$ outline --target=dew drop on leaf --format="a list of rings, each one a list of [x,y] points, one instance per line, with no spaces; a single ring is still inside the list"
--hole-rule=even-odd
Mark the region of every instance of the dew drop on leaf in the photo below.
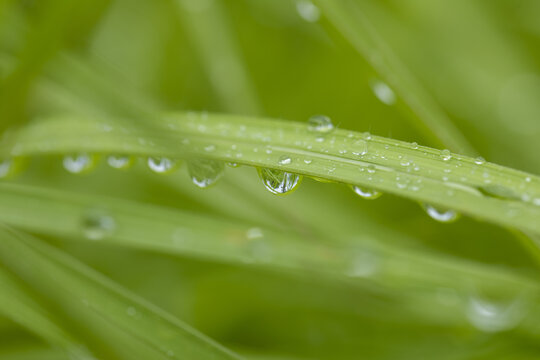
[[[424,204],[424,208],[427,214],[432,218],[437,221],[446,223],[455,221],[458,217],[458,213],[455,211],[451,209],[444,210],[440,209],[428,204]]]
[[[236,168],[242,166],[238,163],[234,162],[227,162],[227,164],[229,167]]]
[[[267,190],[274,194],[280,195],[289,193],[296,189],[302,180],[302,176],[297,174],[272,169],[264,168],[259,168],[257,171],[263,183]]]
[[[476,157],[478,158],[474,158],[476,159],[474,160],[475,164],[480,165],[485,163],[486,162],[484,158],[480,157]]]
[[[116,222],[113,217],[103,212],[94,210],[89,212],[82,217],[81,225],[83,236],[88,239],[93,240],[100,240],[111,234],[115,231],[116,227]]]
[[[373,200],[379,198],[382,194],[382,193],[376,190],[353,185],[352,189],[356,194],[365,199]]]
[[[134,163],[134,159],[132,156],[126,155],[111,155],[107,157],[107,164],[111,167],[117,169],[129,169]]]
[[[312,132],[321,133],[327,133],[331,132],[334,128],[334,126],[330,118],[324,115],[316,115],[309,118],[308,123],[308,130]]]
[[[466,315],[470,323],[479,330],[491,333],[510,330],[518,325],[523,318],[525,310],[525,305],[521,298],[508,301],[494,301],[490,299],[486,299],[475,295],[469,298]]]
[[[292,159],[288,156],[284,155],[286,156],[279,157],[281,158],[278,161],[279,165],[288,165],[292,163]]]
[[[191,160],[187,162],[188,171],[193,183],[197,186],[201,188],[206,188],[212,185],[218,181],[222,176],[224,172],[224,163],[220,161],[213,160],[207,159],[200,159],[196,160]]]
[[[447,161],[451,159],[452,157],[450,150],[446,149],[442,150],[441,149],[440,155],[443,161]]]
[[[23,165],[22,167],[23,159],[21,158],[8,158],[1,161],[0,162],[0,178],[8,178],[18,174],[22,169]]]
[[[169,173],[175,170],[178,166],[177,162],[168,158],[164,157],[149,157],[147,163],[150,170],[156,173],[164,174]]]
[[[95,168],[96,164],[97,164],[97,160],[96,156],[90,155],[86,153],[82,153],[75,155],[66,155],[63,159],[63,165],[65,169],[69,172],[74,174],[78,174],[85,173]]]

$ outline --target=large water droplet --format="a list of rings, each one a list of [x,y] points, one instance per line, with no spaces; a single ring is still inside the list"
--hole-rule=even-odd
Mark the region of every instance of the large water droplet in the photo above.
[[[395,104],[396,98],[394,91],[385,83],[380,81],[377,81],[372,84],[372,89],[376,97],[383,103],[387,105],[391,105]]]
[[[122,169],[122,170],[130,168],[134,163],[134,159],[132,156],[126,155],[111,155],[107,157],[107,164],[113,168],[118,169]]]
[[[165,157],[149,157],[147,163],[148,163],[148,167],[154,172],[163,174],[172,172],[176,169],[178,165],[176,161],[170,159]]]
[[[63,165],[66,170],[71,173],[75,174],[79,174],[87,172],[93,169],[97,165],[97,160],[96,156],[90,155],[86,153],[82,153],[77,155],[66,155],[63,159]]]
[[[428,215],[435,220],[440,222],[444,222],[446,223],[456,221],[459,216],[457,212],[451,209],[444,209],[446,210],[439,209],[431,205],[425,203],[424,207]]]
[[[317,22],[320,17],[320,11],[318,7],[308,0],[298,0],[296,3],[296,8],[298,13],[303,20],[310,22]]]
[[[83,216],[81,224],[83,234],[87,239],[94,240],[100,240],[110,235],[115,231],[116,227],[116,222],[113,217],[101,211],[92,210]]]
[[[315,132],[318,133],[327,133],[331,132],[334,128],[333,124],[330,118],[324,115],[316,115],[311,117],[308,121],[308,127],[309,131]]]
[[[300,183],[302,179],[301,175],[291,173],[278,170],[271,169],[265,168],[259,168],[257,171],[264,185],[268,190],[274,194],[280,195],[288,193],[296,189],[296,188]]]
[[[222,176],[224,172],[224,163],[220,161],[213,160],[207,159],[199,159],[197,160],[192,160],[187,162],[188,171],[194,184],[201,188],[206,188],[212,185],[218,181]]]
[[[379,198],[382,194],[382,193],[378,191],[373,189],[369,189],[362,187],[353,185],[352,188],[353,191],[362,198],[371,200]]]
[[[485,163],[487,161],[482,157],[478,157],[474,159],[475,164],[476,164],[480,165]]]
[[[471,296],[467,308],[467,317],[472,325],[478,329],[485,332],[497,332],[509,330],[517,326],[522,319],[525,311],[525,302],[520,299],[509,301],[494,301],[475,296]]]

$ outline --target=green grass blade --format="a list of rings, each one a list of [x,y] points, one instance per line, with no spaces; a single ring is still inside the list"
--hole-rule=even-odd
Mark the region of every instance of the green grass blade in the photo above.
[[[1,228],[0,257],[3,264],[28,282],[34,289],[56,301],[59,305],[75,314],[91,314],[103,320],[106,324],[128,336],[131,342],[143,344],[148,348],[149,354],[153,354],[153,358],[192,359],[239,359],[236,355],[181,322],[177,319],[125,290],[117,284],[97,273],[68,255],[34,238],[6,228]],[[144,358],[135,347],[132,351],[131,358]],[[104,332],[95,335],[108,337],[106,329],[95,330]],[[121,349],[129,353],[131,349]]]
[[[342,130],[336,130],[328,134],[313,133],[303,124],[238,116],[190,113],[164,116],[154,128],[139,132],[99,120],[70,116],[52,117],[35,123],[18,133],[15,144],[6,142],[2,151],[4,155],[31,156],[49,154],[67,154],[75,152],[124,153],[145,156],[166,156],[180,158],[209,158],[296,173],[371,188],[433,205],[456,210],[462,213],[499,224],[503,224],[540,234],[540,177],[464,156],[385,138]]]

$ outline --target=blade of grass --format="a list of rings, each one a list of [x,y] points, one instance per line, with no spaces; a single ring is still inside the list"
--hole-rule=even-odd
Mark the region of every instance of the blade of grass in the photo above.
[[[366,13],[370,6],[369,2],[320,0],[316,0],[317,5],[321,7],[325,15],[333,25],[365,59],[375,70],[399,95],[416,116],[413,124],[423,133],[438,140],[440,146],[446,146],[457,152],[473,155],[477,153],[466,138],[422,86],[408,69],[386,44],[377,32],[375,27],[371,22]]]
[[[91,314],[103,320],[118,331],[130,337],[130,341],[145,345],[154,358],[192,359],[238,359],[239,357],[160,309],[138,298],[110,280],[92,270],[68,255],[34,238],[2,226],[0,230],[0,259],[4,265],[24,279],[37,291],[55,301],[61,306],[77,314]],[[144,358],[135,346],[131,352],[131,358]],[[104,337],[110,336],[105,330],[102,334],[94,334]],[[131,349],[121,349],[129,353]],[[25,259],[24,263],[19,259]]]
[[[426,203],[451,209],[498,224],[502,224],[540,234],[540,177],[464,156],[385,138],[341,130],[325,135],[314,133],[303,124],[229,115],[187,113],[164,116],[153,130],[142,133],[106,123],[102,120],[67,116],[51,117],[22,129],[12,143],[6,141],[0,152],[5,156],[31,156],[47,154],[67,154],[75,152],[124,153],[145,156],[165,156],[181,158],[208,158],[285,171],[371,188]],[[280,164],[282,158],[291,160]]]

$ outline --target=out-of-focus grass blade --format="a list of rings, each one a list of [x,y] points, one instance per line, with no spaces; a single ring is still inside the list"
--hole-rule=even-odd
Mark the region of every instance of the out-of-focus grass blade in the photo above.
[[[144,356],[136,352],[141,348],[134,347],[130,358],[144,358],[149,354],[153,354],[152,358],[191,359],[238,359],[239,357],[160,309],[138,298],[113,282],[92,270],[68,255],[32,237],[2,226],[0,230],[0,259],[5,266],[22,278],[37,291],[73,315],[92,315],[100,319],[111,328],[130,338],[130,342],[134,342],[147,348],[147,352]],[[93,335],[105,338],[109,335],[105,327],[102,333]],[[129,354],[130,349],[121,349]]]
[[[470,143],[410,72],[379,35],[364,10],[369,9],[369,2],[349,0],[338,1],[328,0],[318,0],[316,1],[330,21],[379,74],[398,94],[417,117],[416,126],[423,132],[437,139],[440,145],[448,147],[457,152],[474,155],[475,151]]]
[[[87,359],[91,356],[84,348],[84,347],[73,338],[63,329],[58,326],[50,313],[37,302],[32,297],[16,278],[0,266],[0,313],[39,336],[51,344],[59,347],[63,349],[74,359]]]

